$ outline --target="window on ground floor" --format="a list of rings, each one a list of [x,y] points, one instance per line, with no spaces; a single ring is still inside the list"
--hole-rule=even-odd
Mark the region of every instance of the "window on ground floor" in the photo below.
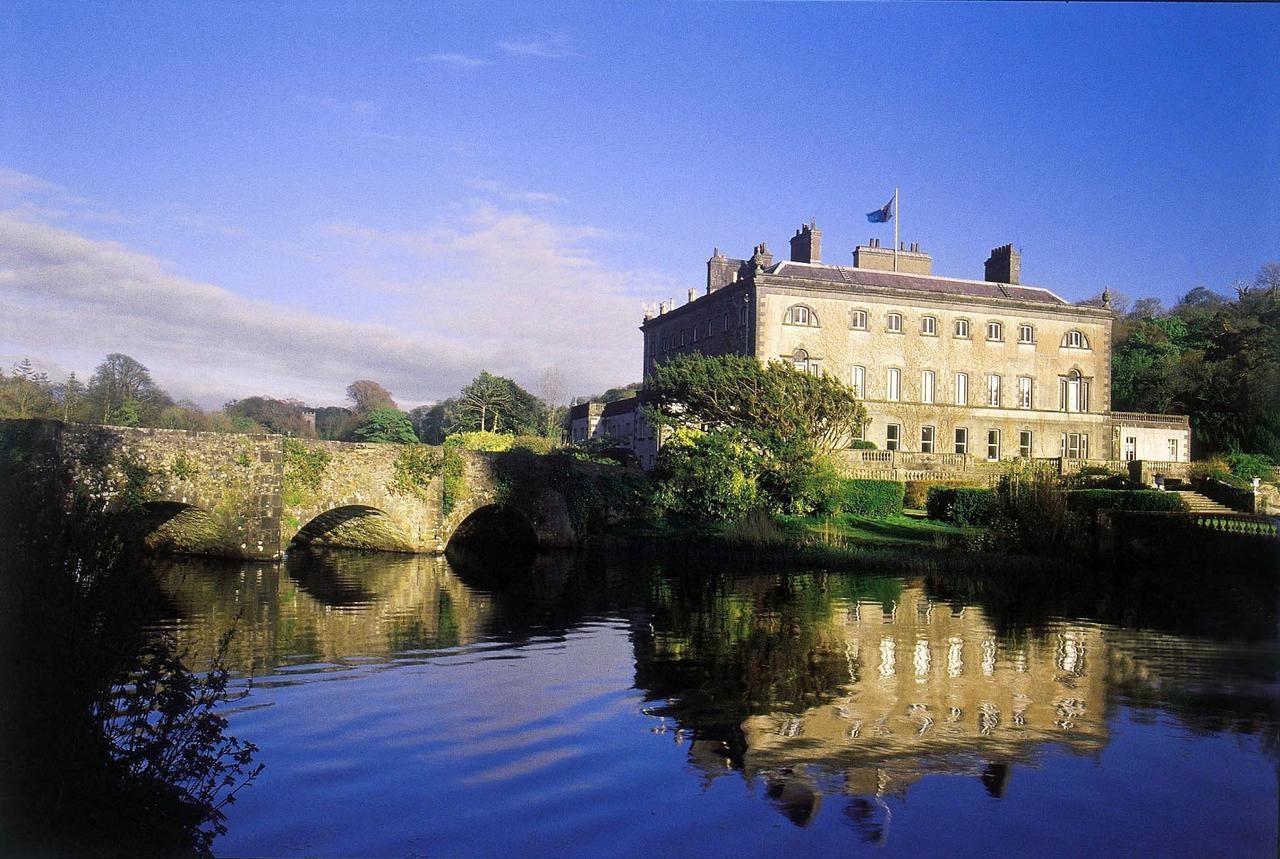
[[[901,445],[901,425],[897,424],[888,424],[886,428],[886,442],[885,446],[887,450],[899,450]]]
[[[1062,433],[1061,456],[1069,460],[1083,460],[1088,458],[1088,435],[1084,433]]]
[[[1019,431],[1019,456],[1028,459],[1032,458],[1032,443],[1033,439],[1032,432],[1027,430]]]
[[[1179,440],[1175,438],[1171,438],[1169,441],[1169,461],[1178,461],[1179,457],[1178,455],[1179,451]]]
[[[967,454],[967,449],[968,437],[967,428],[963,427],[957,427],[954,431],[954,452],[957,454]]]
[[[996,429],[989,429],[987,440],[987,459],[990,461],[998,461],[1000,458],[1000,447],[1001,445],[1000,430]]]
[[[922,453],[933,453],[935,445],[935,427],[931,426],[921,426],[921,444],[920,449]]]

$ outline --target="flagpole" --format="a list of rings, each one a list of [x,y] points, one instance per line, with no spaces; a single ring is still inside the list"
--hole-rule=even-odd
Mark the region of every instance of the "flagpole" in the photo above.
[[[894,272],[898,271],[899,228],[900,215],[899,210],[899,189],[895,187],[894,202],[894,240],[893,244],[894,252]]]

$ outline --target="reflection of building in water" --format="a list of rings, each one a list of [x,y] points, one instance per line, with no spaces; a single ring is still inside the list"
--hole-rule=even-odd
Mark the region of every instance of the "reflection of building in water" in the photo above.
[[[405,650],[463,645],[479,639],[492,613],[491,597],[463,586],[441,557],[342,552],[307,554],[290,559],[288,565],[204,565],[190,559],[170,560],[159,571],[161,584],[181,616],[172,627],[180,642],[202,659],[213,652],[220,637],[234,625],[236,632],[230,644],[228,666],[237,671],[265,670],[282,663],[335,662],[350,657],[386,657]]]
[[[900,793],[927,773],[972,773],[995,795],[1003,795],[1012,762],[1029,760],[1043,743],[1059,743],[1078,753],[1094,753],[1106,745],[1104,645],[1100,628],[1086,624],[1056,624],[1042,637],[1015,642],[998,639],[980,609],[931,602],[920,587],[908,587],[888,606],[865,602],[839,604],[814,641],[842,648],[848,675],[829,701],[805,708],[746,717],[741,726],[745,744],[742,765],[747,778],[763,777],[773,800],[790,819],[802,825],[815,814],[822,794],[835,791],[861,798],[844,809],[854,825],[870,840],[878,840],[888,812],[882,797]],[[690,757],[710,775],[726,772],[726,756],[718,742],[698,741]]]

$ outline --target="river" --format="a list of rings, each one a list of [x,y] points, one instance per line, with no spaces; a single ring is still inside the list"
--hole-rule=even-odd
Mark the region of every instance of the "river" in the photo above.
[[[1277,662],[1275,582],[1177,586],[1154,575],[1100,588],[1009,576],[1006,582],[937,570],[907,575],[749,567],[740,561],[642,559],[625,552],[541,556],[525,561],[333,552],[293,555],[285,565],[233,565],[169,559],[155,566],[168,605],[157,622],[199,657],[234,623],[230,661],[241,698],[227,707],[231,733],[257,744],[264,771],[231,808],[215,853],[230,856],[717,856],[836,855],[876,848],[877,855],[1274,855],[1277,841]]]

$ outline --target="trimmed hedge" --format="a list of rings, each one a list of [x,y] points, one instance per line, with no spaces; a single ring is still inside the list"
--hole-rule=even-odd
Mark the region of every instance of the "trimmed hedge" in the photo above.
[[[1068,508],[1073,511],[1093,514],[1099,510],[1149,511],[1160,512],[1180,511],[1185,509],[1182,499],[1176,493],[1151,490],[1132,490],[1086,489],[1068,492]]]
[[[981,488],[983,484],[972,480],[952,479],[950,480],[910,480],[905,482],[904,507],[911,509],[925,509],[929,492],[932,487],[951,488]]]
[[[875,443],[869,440],[856,440],[850,445],[850,449],[857,450],[876,450],[877,446]]]
[[[965,527],[983,526],[990,523],[999,502],[994,491],[986,488],[933,486],[929,488],[926,505],[928,518],[948,522]]]
[[[840,514],[870,518],[886,518],[902,514],[903,506],[904,484],[899,481],[867,479],[843,479],[836,491],[835,506]]]

